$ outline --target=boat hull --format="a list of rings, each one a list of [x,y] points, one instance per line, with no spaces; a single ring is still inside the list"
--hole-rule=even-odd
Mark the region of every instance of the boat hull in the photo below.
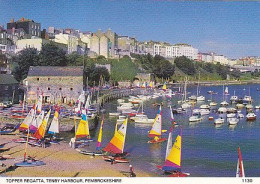
[[[15,163],[15,166],[20,167],[32,167],[45,165],[46,164],[42,161],[21,161],[23,162]]]
[[[147,143],[152,144],[160,143],[166,141],[168,139],[164,138],[161,138],[157,140],[157,141],[153,139],[147,142]]]

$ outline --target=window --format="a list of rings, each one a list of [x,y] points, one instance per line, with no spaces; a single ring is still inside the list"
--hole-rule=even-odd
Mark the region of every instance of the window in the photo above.
[[[48,78],[48,81],[50,81],[50,78]]]
[[[38,92],[39,91],[39,87],[37,87]]]
[[[59,90],[62,90],[62,88],[59,88]]]
[[[71,91],[73,91],[73,88],[70,88]]]
[[[48,87],[48,90],[50,90],[50,87]]]
[[[39,81],[39,78],[37,78],[37,81]]]

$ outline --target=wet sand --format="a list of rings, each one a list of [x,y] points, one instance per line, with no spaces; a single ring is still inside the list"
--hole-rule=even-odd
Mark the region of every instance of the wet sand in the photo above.
[[[15,162],[19,162],[23,160],[23,157],[25,148],[25,144],[17,143],[12,142],[13,139],[17,139],[20,137],[17,135],[0,135],[0,144],[10,142],[3,147],[5,148],[9,148],[11,149],[0,153],[0,155],[4,155],[8,154],[15,158],[6,160],[0,162],[5,164],[7,167],[0,167],[0,172],[6,176],[21,177],[19,176],[26,177],[124,177],[128,176],[129,168],[129,163],[120,163],[111,165],[111,162],[105,162],[102,157],[96,156],[94,159],[90,156],[81,154],[75,150],[69,147],[68,142],[62,142],[56,145],[52,145],[46,148],[36,147],[32,147],[28,144],[27,155],[28,155],[40,160],[45,161],[46,165],[34,167],[19,167],[13,170],[4,173],[5,168],[14,165]],[[142,171],[135,168],[133,169],[138,177],[144,177],[155,176],[154,174]]]

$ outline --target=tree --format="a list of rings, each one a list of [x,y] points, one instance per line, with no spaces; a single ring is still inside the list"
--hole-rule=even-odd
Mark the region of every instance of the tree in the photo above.
[[[27,48],[19,52],[17,56],[13,56],[11,60],[12,60],[13,63],[17,65],[13,71],[12,73],[16,79],[16,80],[20,81],[26,78],[29,70],[30,65],[31,66],[35,66],[39,65],[39,57],[37,49],[33,48]]]
[[[173,65],[167,60],[164,57],[157,55],[154,58],[152,64],[153,62],[153,72],[158,78],[162,78],[165,79],[170,77],[174,74],[174,70],[175,70]]]
[[[82,66],[83,64],[83,56],[80,56],[77,52],[73,52],[73,53],[66,55],[67,64],[70,66]]]
[[[39,55],[40,59],[40,65],[43,66],[65,66],[67,65],[66,52],[62,49],[57,46],[52,42],[50,43],[46,43],[48,44],[43,45],[42,49]]]
[[[94,86],[94,83],[96,87],[98,85],[100,80],[102,79],[107,82],[109,81],[110,77],[109,73],[107,69],[108,68],[102,67],[97,67],[93,64],[89,65],[85,68],[85,75],[88,79],[88,83],[90,86]]]
[[[184,56],[180,56],[182,57],[177,57],[174,61],[175,65],[183,72],[188,75],[194,75],[196,73],[196,69],[194,65],[194,62],[186,57]]]

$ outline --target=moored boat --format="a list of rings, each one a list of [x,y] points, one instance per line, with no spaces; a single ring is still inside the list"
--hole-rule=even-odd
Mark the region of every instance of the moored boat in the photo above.
[[[255,113],[251,112],[247,114],[246,116],[247,120],[250,120],[248,121],[252,120],[256,120],[256,116],[257,117]]]

